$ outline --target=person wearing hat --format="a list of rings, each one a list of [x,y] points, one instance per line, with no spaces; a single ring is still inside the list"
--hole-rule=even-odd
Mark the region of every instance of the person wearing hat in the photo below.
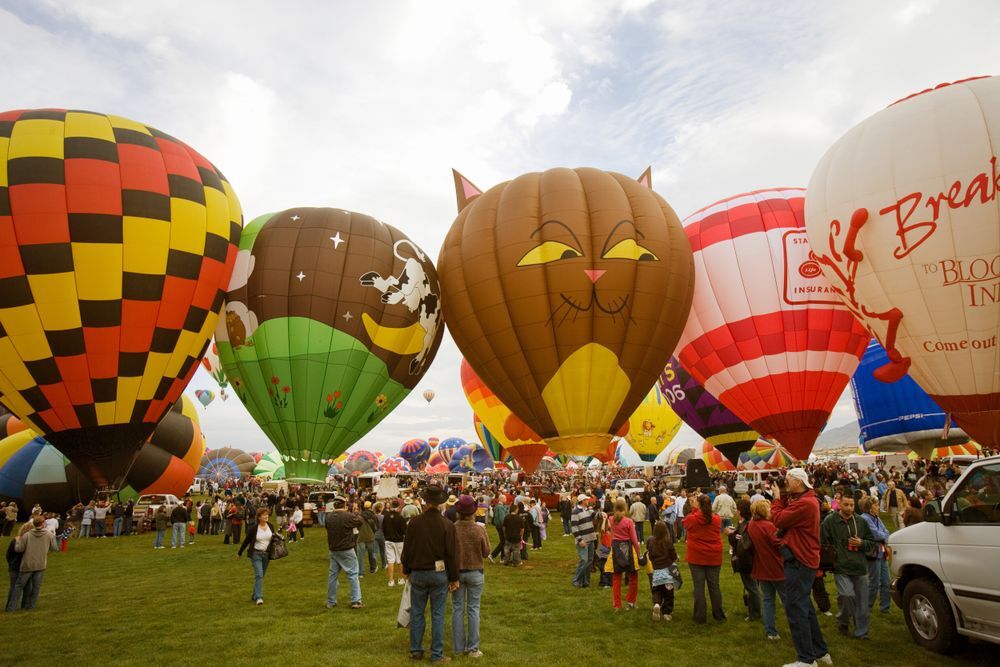
[[[358,532],[363,522],[360,515],[346,511],[347,499],[338,495],[332,501],[333,511],[328,513],[326,524],[330,562],[328,580],[327,609],[337,607],[337,595],[339,584],[339,573],[344,570],[350,586],[351,608],[356,609],[363,607],[359,577],[358,559],[355,550]]]
[[[453,493],[447,499],[446,508],[444,512],[444,517],[455,523],[458,519],[458,515],[455,508],[458,499]]]
[[[462,495],[454,506],[459,518],[455,525],[456,556],[459,570],[459,587],[452,592],[452,621],[453,649],[456,655],[466,654],[474,658],[481,658],[480,643],[480,602],[484,586],[483,558],[490,554],[490,545],[485,528],[474,520],[478,507],[476,501],[469,495]]]
[[[400,512],[403,518],[408,521],[420,514],[420,509],[415,502],[413,498],[409,496],[405,496],[403,500],[404,506]]]
[[[578,563],[572,583],[574,587],[583,588],[589,587],[590,581],[591,565],[594,561],[597,536],[594,527],[593,512],[589,507],[590,497],[585,494],[579,494],[576,499],[576,505],[572,511],[571,520],[571,532],[575,541],[578,557]]]
[[[440,506],[447,502],[448,496],[439,484],[428,484],[420,494],[426,504],[423,513],[411,520],[407,526],[402,557],[403,573],[409,579],[411,587],[410,654],[412,659],[422,659],[426,608],[429,601],[431,608],[431,663],[450,662],[444,654],[444,620],[447,596],[447,592],[456,590],[459,585],[459,572],[456,549],[455,526],[441,515]]]
[[[820,559],[820,513],[819,504],[806,471],[802,468],[792,468],[786,474],[783,492],[781,481],[772,486],[773,501],[771,510],[772,520],[779,531],[780,541],[779,551],[784,561],[785,593],[786,601],[785,610],[798,660],[785,667],[820,663],[830,665],[832,660],[818,622],[818,618],[810,596]]]

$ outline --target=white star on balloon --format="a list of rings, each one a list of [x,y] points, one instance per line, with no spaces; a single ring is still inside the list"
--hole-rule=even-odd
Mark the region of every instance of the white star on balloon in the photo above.
[[[345,239],[342,239],[338,231],[335,235],[329,238],[334,243],[335,249],[339,248],[339,245],[345,241]]]
[[[300,272],[296,277],[300,282],[304,279],[305,275],[304,273],[300,271]]]
[[[300,216],[296,215],[294,215],[289,218],[293,221],[298,221],[300,218]]]
[[[344,320],[349,322],[352,318],[353,317],[349,311],[343,315]]]

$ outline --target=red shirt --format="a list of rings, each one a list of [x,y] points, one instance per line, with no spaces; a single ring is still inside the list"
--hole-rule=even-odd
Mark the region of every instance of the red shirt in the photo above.
[[[721,520],[719,515],[712,513],[711,523],[706,524],[699,508],[694,508],[683,518],[683,523],[687,536],[687,546],[686,559],[689,564],[709,566],[722,566],[722,557]]]
[[[753,565],[751,575],[753,579],[772,582],[784,581],[784,570],[783,559],[779,552],[780,541],[775,534],[778,528],[769,520],[760,520],[754,519],[748,524],[747,531],[753,545]]]
[[[611,520],[612,536],[613,541],[631,541],[637,554],[641,552],[641,548],[639,544],[635,528],[635,524],[632,519],[626,516],[616,523],[613,517]]]
[[[777,528],[785,531],[781,543],[789,548],[798,561],[811,568],[819,568],[820,552],[819,532],[820,520],[819,503],[812,489],[808,489],[798,498],[787,503],[784,496],[774,500],[771,509],[772,520]]]

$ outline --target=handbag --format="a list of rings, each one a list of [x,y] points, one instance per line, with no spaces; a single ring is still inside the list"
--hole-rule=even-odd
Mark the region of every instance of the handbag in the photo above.
[[[269,560],[277,560],[285,557],[289,554],[284,540],[280,535],[274,534],[268,547],[266,552]]]
[[[635,560],[631,541],[623,540],[616,540],[612,542],[612,556],[614,571],[615,573],[636,572]]]
[[[408,628],[410,623],[411,599],[411,585],[408,579],[404,586],[397,615],[397,628]]]

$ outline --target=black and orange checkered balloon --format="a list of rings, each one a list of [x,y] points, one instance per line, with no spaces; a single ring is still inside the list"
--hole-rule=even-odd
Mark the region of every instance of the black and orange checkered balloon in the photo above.
[[[145,439],[188,384],[212,335],[234,263],[242,224],[240,205],[228,181],[210,162],[182,142],[155,129],[124,118],[90,112],[47,109],[0,112],[0,394],[8,408],[60,450],[99,487],[118,487]]]

